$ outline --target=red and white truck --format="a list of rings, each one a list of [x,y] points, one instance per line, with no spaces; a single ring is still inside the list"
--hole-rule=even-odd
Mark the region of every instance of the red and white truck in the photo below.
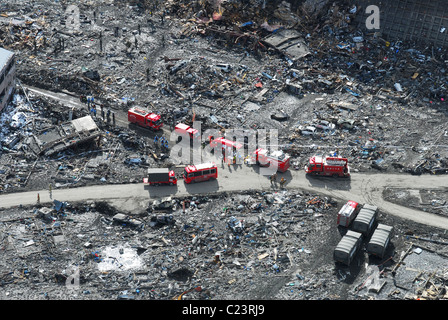
[[[191,127],[190,126],[183,123],[178,123],[175,127],[175,132],[181,136],[185,135],[189,135],[191,140],[189,141],[197,140],[195,141],[199,141],[201,140],[201,136],[199,131],[198,130]]]
[[[342,206],[342,207],[339,211],[337,217],[337,225],[345,227],[348,227],[350,224],[356,217],[360,209],[360,205],[356,202],[351,200]]]
[[[277,171],[282,173],[287,171],[290,166],[290,156],[282,151],[280,150],[275,151],[271,152],[263,148],[257,148],[252,155],[252,162],[257,163],[262,166],[270,166],[270,164],[277,165]]]
[[[163,123],[160,115],[151,112],[145,109],[138,107],[134,107],[128,110],[128,122],[138,125],[142,127],[151,129],[155,131],[160,130],[163,125]]]
[[[212,179],[217,179],[218,175],[218,172],[216,164],[212,162],[205,163],[196,165],[190,165],[185,167],[183,175],[184,182],[188,184],[196,182],[206,181]]]
[[[330,157],[314,156],[309,159],[309,162],[307,166],[305,166],[305,172],[310,175],[328,176],[337,177],[350,177],[350,169],[348,165],[348,159],[340,157]]]
[[[177,179],[173,170],[169,170],[168,168],[148,168],[147,173],[147,177],[144,178],[143,181],[144,184],[153,185],[177,185]]]

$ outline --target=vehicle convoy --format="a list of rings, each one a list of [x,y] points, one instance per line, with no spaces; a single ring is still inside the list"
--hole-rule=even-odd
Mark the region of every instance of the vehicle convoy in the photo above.
[[[359,203],[350,200],[345,204],[343,206],[338,213],[337,218],[337,225],[339,226],[348,227],[358,214],[360,207]]]
[[[263,148],[259,148],[253,152],[251,161],[257,163],[261,166],[270,166],[271,163],[277,166],[277,171],[281,172],[283,173],[287,171],[290,166],[290,156],[282,151],[280,150],[275,151],[271,152]]]
[[[147,171],[147,177],[144,178],[143,181],[144,184],[153,185],[176,185],[177,183],[177,179],[173,170],[169,170],[168,168],[149,168]]]
[[[128,110],[128,121],[133,124],[156,131],[162,129],[163,123],[160,115],[138,107],[134,107]]]
[[[199,131],[198,130],[191,127],[190,126],[183,123],[178,123],[175,127],[175,133],[179,134],[179,136],[182,136],[187,135],[190,137],[190,141],[193,142],[194,140],[199,142],[201,140],[201,136]]]
[[[212,162],[208,162],[210,163],[206,163],[195,165],[190,165],[185,167],[183,175],[184,182],[188,184],[196,182],[207,181],[211,179],[217,179],[218,175],[218,172],[216,164]]]
[[[340,157],[330,157],[314,156],[309,159],[309,164],[305,168],[305,172],[310,175],[321,176],[344,177],[350,177],[350,169],[348,165],[348,159]]]

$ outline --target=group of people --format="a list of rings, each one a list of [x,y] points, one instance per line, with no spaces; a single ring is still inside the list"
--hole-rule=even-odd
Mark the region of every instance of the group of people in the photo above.
[[[96,119],[97,115],[97,109],[95,103],[94,97],[90,96],[80,96],[80,101],[87,104],[87,107],[91,115],[93,115]],[[103,104],[100,104],[101,110],[101,116],[104,122],[104,120],[106,120],[108,124],[112,121],[113,125],[117,124],[116,123],[115,118],[115,113],[113,112],[109,109],[105,112]]]
[[[275,173],[271,175],[270,179],[271,185],[275,185],[277,181],[277,173]],[[280,185],[282,189],[283,189],[286,182],[286,180],[283,176],[280,180]]]
[[[160,138],[157,134],[154,138],[154,145],[157,147],[160,143],[161,148],[165,148],[167,151],[169,148],[169,144],[168,139],[162,136]]]

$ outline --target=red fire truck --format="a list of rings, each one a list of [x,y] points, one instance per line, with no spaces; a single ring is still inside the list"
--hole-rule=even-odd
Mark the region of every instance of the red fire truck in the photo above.
[[[200,133],[197,129],[195,129],[183,123],[180,123],[175,126],[175,132],[182,136],[183,135],[188,134],[190,137],[192,142],[194,140],[200,141],[201,138]]]
[[[252,162],[257,163],[262,166],[269,166],[272,162],[272,164],[277,165],[277,171],[282,172],[286,172],[290,166],[290,156],[282,151],[280,150],[270,152],[267,150],[262,148],[258,148],[252,155]]]
[[[350,170],[348,165],[348,161],[346,158],[338,157],[330,157],[314,156],[309,159],[309,164],[305,168],[305,173],[312,175],[330,176],[337,177],[350,177]]]
[[[232,162],[235,156],[239,157],[237,156],[241,155],[240,152],[244,152],[242,144],[222,137],[220,137],[215,139],[211,139],[210,144],[211,148],[217,148],[218,146],[218,152],[219,150],[219,146],[223,147],[222,148],[222,156],[224,157],[224,161],[225,161],[229,160],[225,157],[227,156],[231,157]]]
[[[183,179],[188,184],[196,182],[206,181],[212,179],[217,179],[218,175],[218,172],[216,164],[212,162],[208,162],[210,163],[206,163],[195,165],[190,165],[184,168]]]
[[[153,130],[160,130],[163,125],[160,115],[151,112],[145,109],[135,107],[128,110],[128,122],[141,126],[145,128],[149,128]]]

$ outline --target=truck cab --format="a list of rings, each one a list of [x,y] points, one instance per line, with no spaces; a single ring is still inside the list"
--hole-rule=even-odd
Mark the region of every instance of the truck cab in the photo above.
[[[188,135],[189,136],[191,140],[189,141],[197,140],[195,141],[200,141],[201,137],[200,133],[198,130],[191,127],[190,126],[183,123],[178,123],[175,127],[175,132],[181,136],[186,135]]]
[[[163,125],[163,123],[160,115],[156,114],[144,109],[137,107],[135,107],[128,110],[128,122],[138,125],[142,127],[147,128],[154,130],[160,130]]]
[[[252,161],[262,166],[269,166],[271,163],[277,166],[277,171],[282,172],[286,172],[290,166],[290,156],[282,151],[278,150],[271,152],[263,148],[259,148],[252,154]]]
[[[143,181],[144,184],[153,185],[176,185],[177,183],[177,179],[173,170],[169,170],[168,168],[148,168],[147,173],[147,177],[144,178]]]

